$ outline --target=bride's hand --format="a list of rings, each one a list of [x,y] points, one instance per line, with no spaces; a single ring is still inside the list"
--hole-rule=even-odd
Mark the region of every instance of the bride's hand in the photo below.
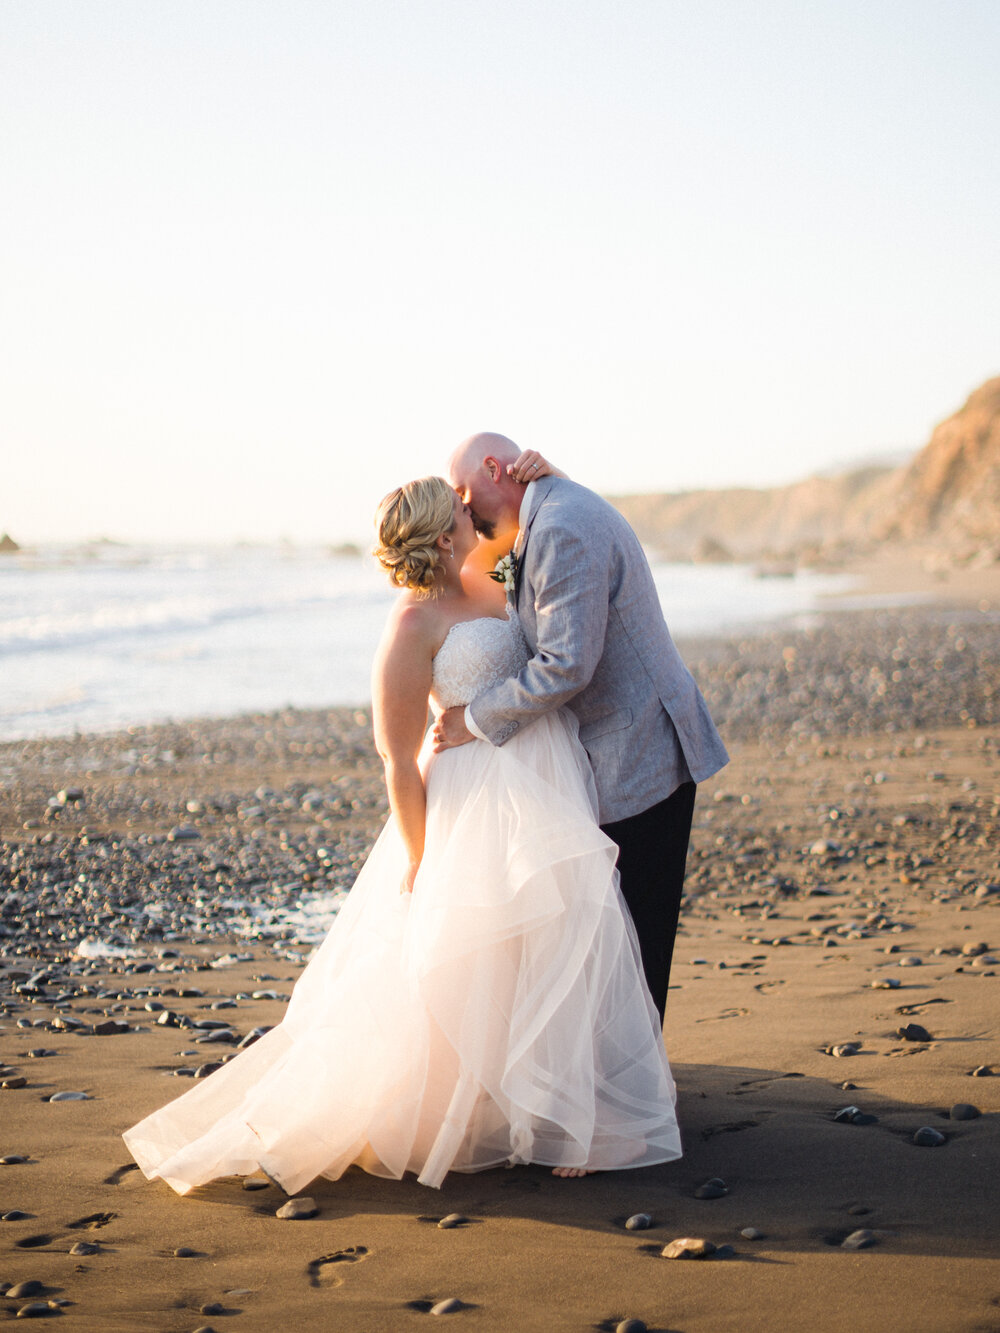
[[[512,479],[520,483],[526,483],[548,475],[564,476],[566,475],[549,462],[545,457],[535,450],[527,450],[522,452],[514,463],[507,466],[507,473]]]

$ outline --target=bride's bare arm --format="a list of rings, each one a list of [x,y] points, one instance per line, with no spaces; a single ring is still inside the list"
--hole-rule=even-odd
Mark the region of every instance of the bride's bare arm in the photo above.
[[[537,451],[533,450],[524,450],[513,464],[509,464],[507,470],[509,475],[516,481],[526,483],[548,475],[564,477],[568,475],[556,467]]]
[[[383,763],[390,807],[398,825],[408,855],[408,869],[403,889],[411,891],[423,854],[426,810],[425,791],[417,760],[426,726],[428,703],[432,679],[433,645],[429,638],[426,619],[417,607],[409,606],[391,617],[376,655],[373,673],[373,716],[375,744]]]

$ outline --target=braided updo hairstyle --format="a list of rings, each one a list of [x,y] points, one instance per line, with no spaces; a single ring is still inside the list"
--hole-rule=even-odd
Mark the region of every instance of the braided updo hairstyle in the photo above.
[[[438,538],[454,528],[454,491],[442,477],[432,476],[409,482],[389,493],[379,504],[376,516],[378,543],[372,552],[389,575],[390,581],[400,587],[426,592],[433,586],[435,574],[441,559],[441,551],[434,545]]]

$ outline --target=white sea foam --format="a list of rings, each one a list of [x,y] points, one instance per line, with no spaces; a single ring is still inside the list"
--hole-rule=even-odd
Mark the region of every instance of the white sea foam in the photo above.
[[[369,699],[371,661],[393,593],[372,560],[304,548],[210,548],[191,550],[104,546],[73,552],[52,550],[0,560],[0,740],[115,729],[165,720],[271,710],[287,706],[316,707],[365,704]],[[667,619],[675,636],[713,634],[812,610],[825,593],[845,587],[844,578],[807,573],[780,579],[758,579],[747,566],[658,565],[653,570]]]

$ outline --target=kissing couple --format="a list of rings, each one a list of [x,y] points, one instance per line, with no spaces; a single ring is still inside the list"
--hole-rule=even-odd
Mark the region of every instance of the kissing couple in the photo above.
[[[666,1162],[681,1155],[674,1088],[661,1031],[696,787],[728,762],[725,748],[664,621],[647,560],[632,529],[606,501],[500,434],[471,436],[451,457],[447,479],[433,476],[405,483],[378,505],[376,556],[399,591],[375,658],[371,688],[375,743],[383,761],[391,814],[332,927],[298,980],[283,1021],[201,1083],[125,1132],[125,1142],[148,1178],[161,1178],[181,1194],[216,1178],[263,1171],[291,1194],[321,1175],[336,1180],[353,1163],[375,1174],[440,1186],[447,1173],[535,1162],[565,1176]]]

